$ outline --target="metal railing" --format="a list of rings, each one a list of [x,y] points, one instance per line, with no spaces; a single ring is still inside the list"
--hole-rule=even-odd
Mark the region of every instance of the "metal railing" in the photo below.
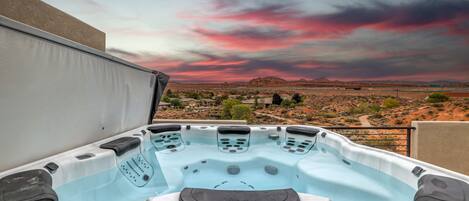
[[[415,127],[341,127],[327,126],[329,127],[322,127],[345,136],[351,140],[356,143],[365,145],[386,150],[405,155],[410,157],[411,145],[411,134],[412,130],[415,130]]]

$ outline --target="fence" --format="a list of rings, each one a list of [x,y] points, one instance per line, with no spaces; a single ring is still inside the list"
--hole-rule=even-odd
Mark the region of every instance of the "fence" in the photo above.
[[[356,143],[365,145],[398,153],[403,155],[410,156],[411,133],[416,127],[322,127],[324,128],[348,137],[351,140]]]

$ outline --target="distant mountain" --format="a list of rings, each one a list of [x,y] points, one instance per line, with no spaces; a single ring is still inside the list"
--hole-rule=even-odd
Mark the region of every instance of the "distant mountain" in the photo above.
[[[329,78],[328,80],[327,77],[320,77],[311,81],[316,82],[330,82]]]
[[[248,82],[248,85],[253,86],[269,86],[282,85],[287,83],[288,81],[285,80],[281,78],[272,76],[267,76],[269,77],[261,77],[253,79]]]

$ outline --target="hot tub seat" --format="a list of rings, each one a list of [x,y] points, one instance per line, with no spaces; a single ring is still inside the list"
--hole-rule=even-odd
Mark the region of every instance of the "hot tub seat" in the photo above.
[[[251,130],[250,127],[246,126],[219,126],[217,130],[219,134],[238,134],[245,135],[250,134]]]
[[[181,129],[181,125],[154,125],[156,126],[151,126],[146,129],[148,130],[155,134],[164,132],[175,131],[180,131]]]
[[[421,177],[418,182],[419,189],[415,195],[414,200],[418,201],[469,201],[469,185],[465,182],[455,179],[447,177],[429,174]]]
[[[109,149],[113,150],[116,154],[117,156],[121,156],[122,155],[128,151],[133,149],[139,146],[141,142],[139,138],[131,137],[123,137],[119,138],[101,145],[100,144],[100,148],[105,149]]]
[[[57,201],[58,197],[56,193],[52,188],[52,179],[51,175],[44,170],[40,169],[36,169],[32,170],[26,171],[16,173],[5,177],[0,179],[0,201]]]
[[[315,137],[320,131],[317,129],[308,127],[296,126],[290,126],[286,128],[286,131],[287,133],[301,135],[309,137]]]

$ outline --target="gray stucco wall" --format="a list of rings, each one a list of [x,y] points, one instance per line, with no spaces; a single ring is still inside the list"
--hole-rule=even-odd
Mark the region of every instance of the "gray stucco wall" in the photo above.
[[[416,129],[411,138],[411,157],[440,166],[454,171],[469,175],[469,121],[416,121],[411,123]]]
[[[0,14],[9,18],[37,28],[85,45],[94,48],[98,50],[105,51],[105,33],[49,5],[39,0],[0,0]]]

